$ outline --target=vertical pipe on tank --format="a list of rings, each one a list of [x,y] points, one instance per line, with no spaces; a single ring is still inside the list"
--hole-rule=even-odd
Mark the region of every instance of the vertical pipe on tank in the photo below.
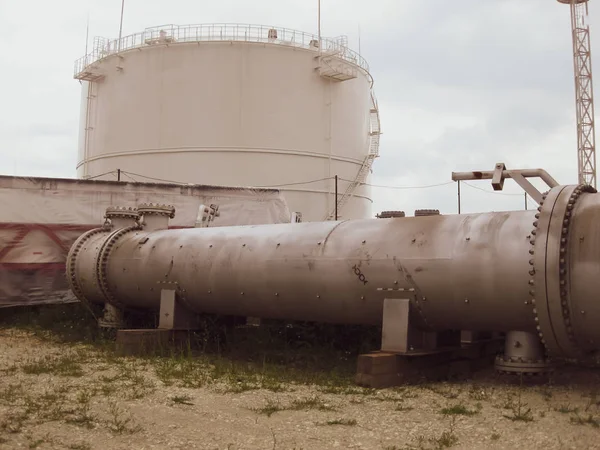
[[[119,53],[121,49],[122,27],[123,25],[123,20],[124,6],[125,0],[122,0],[121,11],[120,19],[119,38],[117,50]]]
[[[338,218],[338,176],[336,173],[335,178],[335,200],[334,198],[335,206],[335,219],[337,222]]]
[[[458,213],[460,216],[461,212],[461,192],[460,185],[461,187],[460,180],[458,180],[457,196],[458,202]]]
[[[332,157],[333,127],[333,123],[332,104],[333,100],[332,89],[332,82],[329,78],[328,85],[328,97],[329,117],[329,130],[328,137],[329,141],[328,164],[328,178],[331,179],[332,175]],[[331,212],[331,207],[330,203],[332,195],[331,182],[327,183],[328,187],[327,204],[327,210]]]
[[[319,57],[321,54],[321,2],[322,1],[318,0],[318,32],[319,52]]]
[[[90,112],[92,95],[93,83],[92,81],[87,81],[87,91],[86,95],[87,99],[86,113],[84,131],[84,141],[83,164],[83,178],[87,178],[89,175],[88,159],[89,157],[89,138]]]

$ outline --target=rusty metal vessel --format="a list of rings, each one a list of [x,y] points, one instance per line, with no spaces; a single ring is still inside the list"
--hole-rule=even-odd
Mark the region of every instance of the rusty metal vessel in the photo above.
[[[170,230],[167,223],[176,213],[171,206],[144,204],[137,208],[108,210],[106,224],[81,236],[71,249],[67,265],[71,288],[82,301],[105,303],[116,311],[132,307],[190,313],[199,312],[268,318],[355,324],[383,324],[383,347],[401,353],[431,350],[437,334],[450,330],[507,332],[505,353],[496,360],[500,371],[534,373],[549,370],[548,356],[579,358],[597,351],[600,343],[600,303],[597,297],[600,290],[600,197],[591,186],[555,186],[540,196],[538,210],[461,215],[433,215],[380,219]]]

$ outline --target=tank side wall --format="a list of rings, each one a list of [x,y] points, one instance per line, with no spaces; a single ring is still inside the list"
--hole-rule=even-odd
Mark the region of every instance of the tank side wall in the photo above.
[[[185,182],[240,186],[271,186],[337,176],[353,180],[368,150],[369,81],[361,71],[356,79],[340,82],[331,82],[318,75],[314,51],[248,43],[195,43],[151,47],[123,53],[123,60],[111,56],[98,64],[106,77],[93,84],[97,91],[94,103],[93,133],[89,133],[89,175],[96,175],[119,168],[153,177]],[[333,191],[321,194],[327,207],[318,211],[312,201],[306,200],[297,205],[308,220],[322,220],[333,206]],[[370,209],[370,201],[355,200],[348,205],[348,218],[355,218]]]

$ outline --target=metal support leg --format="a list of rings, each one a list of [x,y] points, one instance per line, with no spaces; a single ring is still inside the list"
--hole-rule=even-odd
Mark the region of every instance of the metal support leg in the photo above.
[[[409,299],[384,299],[382,337],[382,346],[381,351],[399,354],[425,354],[430,353],[440,348],[456,347],[460,347],[460,331],[436,332],[432,332],[422,331],[411,325],[411,304]]]
[[[160,313],[158,329],[169,330],[187,330],[192,329],[192,318],[193,314],[183,306],[177,297],[177,291],[170,289],[162,289],[161,292]]]
[[[381,350],[385,352],[390,352],[405,353],[410,349],[409,338],[409,327],[410,299],[384,299],[383,314],[382,339],[382,346]]]

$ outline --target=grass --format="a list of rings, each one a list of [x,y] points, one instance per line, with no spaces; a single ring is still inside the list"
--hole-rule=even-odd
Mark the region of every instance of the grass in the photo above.
[[[600,406],[600,402],[598,399],[598,392],[595,388],[586,396],[590,398],[589,399],[586,404],[585,410],[587,413],[592,406],[596,406],[596,407]]]
[[[366,388],[355,386],[348,385],[342,384],[344,385],[326,384],[328,385],[318,387],[319,392],[326,394],[341,395],[373,395],[378,392],[375,388]]]
[[[168,386],[177,384],[178,386],[188,388],[199,388],[205,386],[208,381],[208,377],[206,373],[207,367],[201,361],[197,361],[191,358],[159,358],[154,361],[155,368],[155,372],[159,380]]]
[[[278,402],[275,402],[269,399],[266,404],[266,405],[260,408],[256,408],[252,410],[258,413],[266,415],[267,417],[271,417],[274,413],[285,410],[287,408],[282,408],[279,404]]]
[[[99,426],[105,426],[115,434],[134,433],[142,429],[135,424],[131,416],[113,400],[109,399],[107,411],[93,411],[93,399],[102,392],[99,388],[90,387],[79,388],[59,380],[59,385],[49,386],[42,392],[36,392],[35,384],[31,385],[28,389],[20,385],[18,401],[9,396],[7,397],[11,402],[11,413],[4,416],[0,422],[0,432],[8,434],[20,434],[26,425],[35,427],[48,422],[55,422],[69,424],[90,429]],[[43,444],[49,442],[49,438],[39,439],[29,438],[29,448],[37,448]],[[79,443],[73,444],[68,448],[89,448],[89,444]],[[99,404],[98,409],[107,409]],[[6,396],[1,398],[6,401]]]
[[[407,411],[413,410],[414,408],[410,406],[405,406],[404,404],[400,403],[396,405],[395,410],[396,411],[406,412]]]
[[[96,415],[91,413],[91,401],[95,394],[95,392],[89,389],[85,389],[78,392],[76,396],[76,405],[66,419],[66,423],[85,427],[89,429],[94,428],[94,423],[97,419]]]
[[[12,434],[16,434],[20,433],[23,427],[25,422],[28,418],[28,415],[22,411],[17,412],[13,412],[6,415],[4,419],[0,423],[0,430]]]
[[[478,401],[486,401],[490,400],[493,390],[491,389],[486,390],[485,388],[476,384],[474,384],[469,387],[468,395],[471,400]]]
[[[528,408],[526,403],[524,403],[522,399],[523,383],[523,377],[521,374],[520,379],[520,386],[517,391],[517,400],[514,399],[514,394],[508,392],[505,404],[503,405],[503,409],[507,409],[511,410],[512,414],[510,415],[503,415],[504,418],[514,421],[530,422],[534,421],[533,414],[531,408]]]
[[[0,404],[7,406],[13,406],[17,400],[23,397],[24,393],[23,382],[13,384],[9,384],[0,390]]]
[[[77,356],[72,354],[67,355],[45,356],[36,360],[28,362],[21,366],[22,371],[26,374],[35,375],[49,374],[53,375],[69,377],[82,377],[84,373],[82,366],[82,361],[76,361]]]
[[[459,415],[472,416],[478,413],[478,411],[471,410],[469,409],[465,406],[461,404],[457,404],[452,406],[451,407],[443,408],[440,412],[445,415]]]
[[[71,450],[92,450],[92,446],[88,443],[83,442],[81,443],[69,444],[67,448]]]
[[[542,386],[539,391],[542,396],[543,396],[544,400],[548,402],[552,400],[553,396],[553,393],[550,385],[546,384],[547,385]]]
[[[238,328],[220,318],[205,318],[205,327],[199,333],[190,333],[189,344],[165,357],[120,358],[113,354],[111,336],[84,327],[97,328],[94,323],[76,317],[70,326],[66,317],[56,312],[50,315],[59,319],[54,324],[40,312],[29,314],[34,322],[18,326],[34,332],[35,336],[55,342],[84,343],[91,345],[80,351],[70,346],[64,354],[35,358],[22,364],[4,368],[2,373],[8,379],[20,370],[38,383],[59,379],[60,386],[49,386],[42,394],[28,392],[29,387],[21,383],[0,385],[0,405],[10,407],[12,415],[1,418],[0,429],[8,435],[28,430],[30,425],[54,420],[84,427],[105,428],[116,434],[134,433],[140,430],[127,410],[115,400],[144,398],[163,385],[195,389],[206,388],[225,394],[240,394],[260,390],[276,393],[301,390],[300,385],[312,385],[318,392],[315,396],[283,401],[275,394],[254,412],[270,417],[280,411],[340,411],[343,405],[382,402],[377,409],[402,412],[410,411],[418,403],[405,401],[425,394],[413,385],[383,391],[355,386],[354,380],[356,357],[358,353],[378,347],[377,341],[364,330],[350,327],[333,327],[302,323],[266,323],[260,327]],[[489,401],[499,395],[496,387],[450,383],[431,383],[421,387],[438,395],[425,395],[431,401],[426,408],[454,419],[472,416],[481,411],[481,402]],[[571,424],[598,427],[598,419],[586,412],[599,404],[597,393],[591,392],[585,411],[562,404],[555,411],[572,415]],[[520,391],[508,397],[503,407],[509,411],[503,416],[509,420],[531,422],[534,414],[522,400]],[[440,434],[423,438],[422,444],[434,448],[448,448],[459,443],[453,421],[451,427]],[[359,426],[354,419],[337,418],[318,423],[323,426]],[[174,395],[167,401],[173,405],[194,405],[191,395]],[[555,402],[549,389],[540,391],[546,400]],[[90,448],[88,443],[72,443],[70,448]],[[86,378],[86,389],[77,386],[82,376]],[[493,432],[490,440],[499,440],[501,436]],[[0,328],[6,324],[6,320],[0,318]],[[58,377],[35,378],[47,374]],[[483,438],[490,439],[490,429]],[[93,383],[87,383],[87,377],[93,378]],[[339,396],[333,403],[330,396]],[[371,328],[370,332],[379,333],[377,329]],[[69,329],[81,327],[77,332]]]
[[[320,411],[334,411],[335,409],[334,407],[326,403],[321,399],[316,396],[313,396],[308,398],[302,399],[297,399],[293,400],[290,409],[298,411],[299,410],[307,410],[316,409]]]
[[[582,417],[578,414],[576,412],[576,415],[571,417],[569,421],[573,424],[580,425],[590,425],[595,428],[600,428],[600,425],[599,421],[590,414],[587,415],[587,417]]]
[[[109,418],[108,423],[109,429],[116,434],[126,434],[124,433],[132,434],[141,431],[141,427],[139,425],[135,425],[133,419],[130,414],[129,414],[114,401],[110,401],[108,408]]]
[[[555,411],[565,414],[572,413],[577,413],[579,410],[580,409],[576,407],[572,407],[569,405],[561,405],[560,407],[556,408],[555,407]]]
[[[435,449],[439,450],[452,447],[458,443],[459,439],[455,433],[456,423],[456,417],[452,417],[450,421],[449,429],[444,431],[439,437],[435,438],[430,438],[429,442],[433,444]]]
[[[263,321],[261,327],[239,327],[239,321],[217,316],[200,316],[201,325],[200,330],[189,334],[187,346],[165,358],[148,358],[162,384],[193,388],[219,384],[224,392],[241,393],[259,389],[282,393],[297,384],[322,386],[326,393],[344,392],[353,395],[370,394],[368,389],[355,388],[353,380],[357,355],[380,347],[380,327],[331,325],[303,322]],[[66,305],[50,305],[19,308],[0,318],[0,328],[11,327],[29,331],[41,339],[64,343],[85,343],[102,352],[106,364],[97,370],[107,370],[120,360],[114,357],[114,331],[99,329],[95,319],[101,315],[101,307],[92,306],[92,315],[85,305],[75,303]],[[27,362],[21,369],[28,374],[49,374],[74,377],[84,376],[85,358],[74,353],[73,358],[66,355],[42,358]],[[123,393],[124,384],[128,385],[128,399],[142,398],[156,388],[138,378],[126,380],[127,368],[119,374],[107,373],[102,380],[102,391],[105,396]],[[154,327],[155,317],[150,314],[146,316],[128,316],[134,327]],[[114,377],[119,377],[120,388],[113,388]]]
[[[330,420],[324,423],[316,423],[316,425],[320,425],[333,426],[337,425],[348,426],[356,426],[358,422],[354,419],[336,419],[334,420]]]
[[[531,422],[534,420],[533,415],[531,408],[527,408],[527,404],[522,402],[521,395],[521,391],[519,390],[518,398],[516,402],[512,402],[506,409],[510,409],[512,411],[512,415],[503,415],[503,417],[513,421]]]
[[[36,439],[38,440],[31,441],[29,442],[28,447],[30,449],[35,449],[39,447],[42,444],[46,442],[44,439]]]
[[[44,437],[36,439],[31,438],[33,437],[28,437],[29,442],[28,443],[28,448],[31,449],[36,449],[40,446],[45,443],[52,444],[54,444],[54,441],[50,438],[50,434],[46,433]]]
[[[92,305],[92,315],[89,309],[81,303],[70,303],[72,304],[26,306],[15,308],[6,308],[0,318],[0,328],[16,328],[33,333],[37,338],[54,342],[69,343],[83,343],[93,344],[103,348],[112,347],[112,339],[115,333],[98,327],[95,317],[100,317],[102,309],[101,305]]]
[[[429,390],[447,399],[457,399],[461,393],[459,389],[448,386],[444,384],[439,385],[433,384],[426,384],[421,387],[428,390]]]
[[[348,394],[367,395],[376,391],[353,387],[353,373],[349,370],[342,372],[335,368],[328,372],[321,372],[308,368],[297,368],[264,360],[260,362],[250,361],[240,361],[232,358],[198,354],[194,352],[186,353],[164,358],[155,358],[150,361],[159,380],[165,385],[187,388],[197,388],[213,386],[223,393],[229,393],[238,394],[255,390],[265,390],[276,393],[294,390],[294,385],[320,385],[321,392],[328,393],[344,392]]]
[[[157,390],[155,382],[149,379],[141,370],[143,367],[141,363],[136,361],[129,361],[123,358],[114,358],[111,365],[112,369],[110,374],[104,374],[99,377],[99,381],[102,383],[99,388],[105,396],[110,396],[117,393],[122,397],[129,400],[135,400],[143,398]]]
[[[457,444],[459,440],[457,436],[451,431],[444,431],[440,437],[431,439],[430,440],[435,446],[438,450],[439,449],[449,448]]]
[[[427,450],[441,450],[455,446],[459,441],[459,439],[455,432],[456,424],[456,417],[452,417],[450,422],[449,429],[442,432],[440,436],[432,437],[418,436],[416,440],[416,446],[410,445],[404,448],[410,449]],[[387,450],[400,450],[400,447],[392,446],[394,447],[386,447]]]
[[[59,420],[62,419],[65,414],[65,405],[66,399],[61,393],[46,390],[44,393],[38,396],[28,393],[23,395],[22,400],[26,410],[24,412],[27,416],[42,422]]]
[[[335,411],[334,407],[324,402],[323,400],[316,396],[312,396],[304,399],[296,399],[286,406],[282,406],[279,402],[268,399],[266,405],[260,408],[256,408],[250,409],[258,413],[266,415],[269,417],[277,412],[288,410],[293,411],[309,410],[330,411]]]
[[[181,395],[179,396],[175,396],[170,399],[176,404],[187,405],[193,405],[195,404],[191,403],[192,397],[188,395]]]

